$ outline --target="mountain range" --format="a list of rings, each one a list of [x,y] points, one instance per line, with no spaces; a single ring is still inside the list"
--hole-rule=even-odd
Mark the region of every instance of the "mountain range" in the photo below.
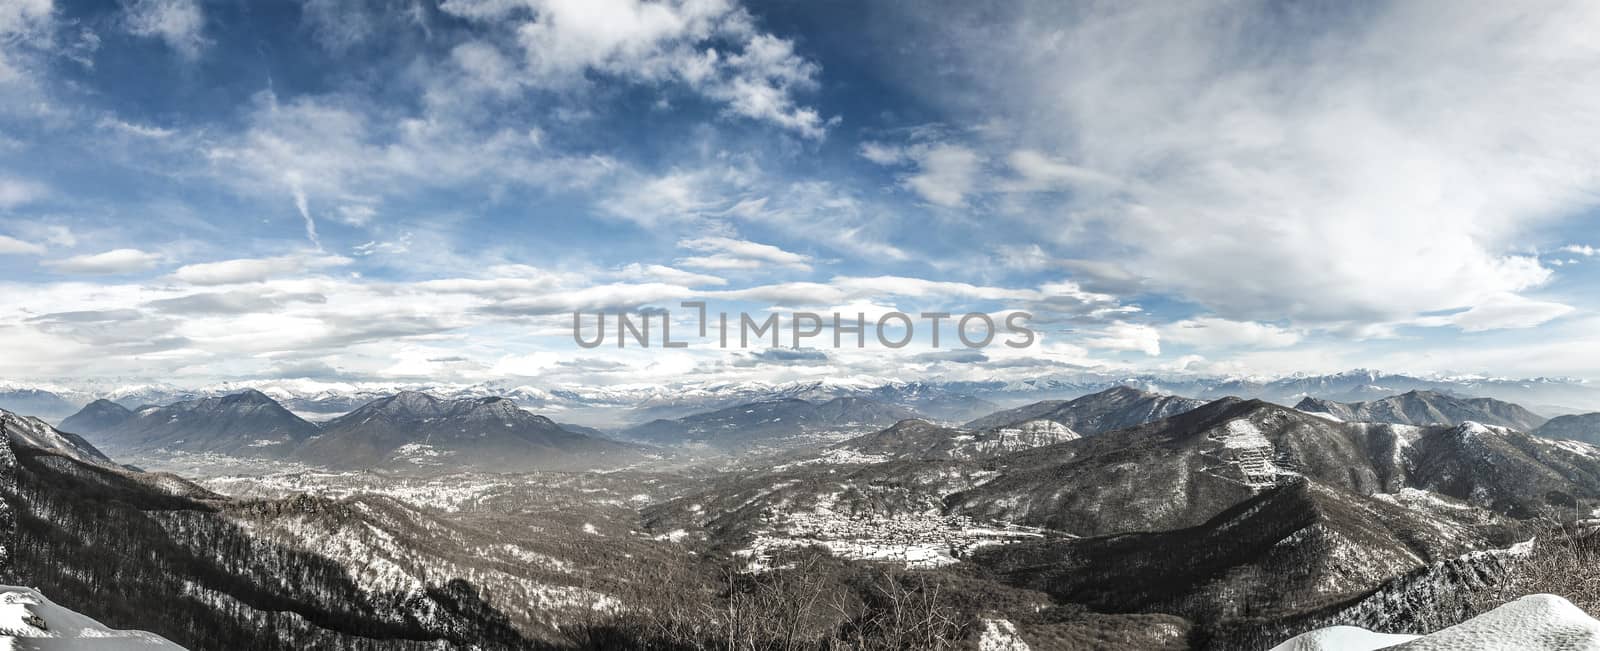
[[[286,456],[318,432],[317,426],[300,418],[260,391],[247,390],[236,394],[183,401],[163,406],[147,406],[134,410],[117,411],[119,406],[107,401],[96,401],[62,422],[63,429],[94,437],[104,447],[114,451],[162,449],[280,457]]]
[[[961,423],[1005,407],[1041,401],[1072,399],[1119,385],[1206,400],[1232,396],[1292,404],[1307,396],[1347,402],[1365,401],[1418,389],[1465,397],[1489,397],[1517,403],[1547,415],[1600,411],[1600,390],[1584,381],[1561,378],[1500,378],[1477,376],[1420,376],[1360,369],[1341,373],[1258,378],[1175,374],[1123,374],[1088,372],[1023,379],[953,380],[930,379],[911,381],[865,378],[832,378],[786,382],[697,382],[668,386],[651,385],[540,387],[509,383],[455,384],[340,382],[294,379],[230,382],[188,387],[142,381],[97,380],[36,383],[0,383],[0,407],[53,421],[64,417],[96,399],[108,399],[131,409],[150,404],[164,404],[258,389],[309,420],[321,420],[348,412],[368,402],[406,390],[418,390],[446,399],[500,396],[564,421],[615,429],[655,419],[672,419],[747,403],[792,398],[816,402],[841,397],[859,397],[912,409],[932,419]]]
[[[1254,399],[1195,400],[1116,385],[1095,394],[1001,410],[953,428],[901,407],[858,398],[764,401],[656,423],[658,442],[762,451],[796,439],[802,447],[727,470],[701,465],[665,472],[491,474],[499,471],[603,466],[654,454],[647,449],[567,429],[502,397],[448,398],[403,390],[318,424],[301,419],[260,391],[133,409],[98,401],[63,423],[94,430],[86,440],[33,418],[1,412],[0,484],[16,540],[8,582],[30,585],[110,627],[143,628],[193,648],[539,648],[560,644],[599,609],[652,603],[629,617],[679,601],[720,613],[740,601],[707,578],[736,570],[740,582],[761,581],[804,550],[822,549],[837,563],[901,563],[972,605],[966,631],[1006,627],[1035,648],[1197,648],[1261,650],[1337,622],[1419,634],[1471,616],[1514,565],[1518,546],[1538,522],[1570,520],[1600,502],[1600,447],[1533,435],[1481,419],[1525,417],[1520,407],[1421,392],[1356,404],[1304,403],[1297,410]],[[383,473],[306,472],[190,480],[120,466],[90,443],[104,439],[110,449],[250,455]],[[1041,609],[1069,607],[1094,613],[1044,616]],[[587,648],[638,646],[632,639]],[[95,599],[109,589],[126,599]]]
[[[739,450],[757,446],[780,446],[804,443],[810,437],[839,438],[879,429],[902,420],[919,417],[918,413],[907,408],[854,397],[842,397],[820,402],[790,398],[749,403],[671,420],[659,419],[620,431],[620,436],[632,440],[662,445],[699,444],[725,450]]]
[[[867,457],[890,459],[970,459],[985,458],[1065,442],[1114,430],[1137,426],[1186,412],[1204,405],[1203,401],[1159,394],[1119,385],[1094,394],[1070,400],[1044,401],[993,413],[969,422],[957,429],[918,419],[904,420],[889,428],[835,445],[829,451],[847,451]]]
[[[1017,426],[1028,421],[1046,420],[1058,423],[1079,434],[1090,435],[1137,425],[1186,412],[1203,405],[1206,401],[1144,391],[1133,387],[1118,385],[1096,393],[1069,400],[1043,401],[991,414],[967,423],[962,427],[972,430],[983,430]]]
[[[962,459],[941,453],[975,432],[911,420],[843,444],[858,455],[826,455],[720,481],[697,492],[645,509],[646,522],[656,530],[680,530],[738,558],[771,555],[786,544],[823,546],[856,558],[909,558],[911,563],[977,563],[1009,585],[1035,590],[1106,613],[1174,613],[1199,626],[1189,644],[1212,648],[1263,649],[1328,622],[1328,616],[1388,587],[1421,583],[1429,573],[1467,572],[1479,583],[1454,585],[1460,590],[1483,589],[1501,567],[1498,552],[1523,539],[1524,522],[1572,517],[1575,506],[1600,502],[1600,448],[1473,422],[1423,426],[1341,421],[1261,401],[1226,398],[1166,418],[1088,436]],[[1460,620],[1455,602],[1433,600],[1441,609],[1413,621]],[[942,540],[931,550],[917,540]]]
[[[641,459],[643,449],[564,429],[548,418],[524,411],[508,399],[495,397],[442,400],[424,393],[407,391],[369,403],[352,412],[329,421],[294,454],[302,460],[336,468],[358,468],[443,465],[493,471],[569,469],[623,465]]]
[[[1341,420],[1417,425],[1445,424],[1454,425],[1469,421],[1512,428],[1526,432],[1534,431],[1547,420],[1518,405],[1489,398],[1461,398],[1430,391],[1413,391],[1364,402],[1345,403],[1310,397],[1305,398],[1294,406],[1301,411],[1327,414]]]
[[[622,466],[642,459],[645,449],[565,429],[545,417],[524,411],[509,400],[497,397],[444,400],[418,392],[404,392],[379,399],[321,425],[300,418],[260,391],[246,390],[239,393],[129,410],[108,400],[98,400],[62,422],[62,429],[82,433],[113,452],[135,454],[178,452],[289,460],[327,468],[419,470],[432,469],[508,471],[546,470]]]
[[[1600,445],[1600,413],[1590,413],[1558,416],[1547,421],[1533,431],[1537,434],[1548,438],[1576,440]]]
[[[29,416],[21,416],[5,410],[0,410],[0,431],[7,442],[44,450],[69,458],[91,464],[113,464],[112,460],[98,449],[78,435],[60,431],[38,418]]]

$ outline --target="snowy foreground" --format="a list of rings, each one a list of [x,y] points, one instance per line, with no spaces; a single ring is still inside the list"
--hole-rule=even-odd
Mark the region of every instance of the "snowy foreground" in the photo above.
[[[141,631],[125,631],[112,629],[90,618],[55,604],[33,589],[0,585],[0,651],[32,651],[123,650],[184,651],[181,647],[158,635]]]
[[[1533,595],[1520,598],[1472,619],[1425,636],[1384,634],[1347,626],[1329,627],[1298,636],[1269,651],[1374,651],[1381,649],[1416,651],[1600,651],[1600,622],[1563,598],[1551,595]],[[114,630],[88,617],[58,605],[31,588],[0,586],[0,651],[150,650],[155,651],[183,651],[181,647],[151,632]],[[978,647],[983,651],[1025,651],[1028,647],[1008,620],[987,620]]]
[[[1382,634],[1355,627],[1341,626],[1322,629],[1297,636],[1270,651],[1369,651],[1380,649],[1415,651],[1576,651],[1600,650],[1600,622],[1563,598],[1551,595],[1533,595],[1520,598],[1472,619],[1425,636]]]

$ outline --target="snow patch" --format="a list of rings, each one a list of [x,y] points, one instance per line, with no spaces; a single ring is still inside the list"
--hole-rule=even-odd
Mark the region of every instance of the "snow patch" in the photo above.
[[[1519,651],[1530,650],[1553,651],[1586,651],[1600,648],[1600,622],[1563,598],[1545,593],[1522,597],[1464,622],[1421,637],[1384,635],[1353,627],[1334,627],[1303,634],[1275,647],[1270,651],[1363,651],[1391,647],[1408,651]]]
[[[154,633],[113,629],[81,614],[53,603],[36,590],[22,587],[0,586],[0,647],[8,649],[32,648],[71,651],[98,649],[153,649],[173,651],[183,651],[183,648]],[[43,642],[40,638],[53,638],[49,643]]]
[[[1011,621],[1004,619],[984,619],[982,623],[984,627],[978,642],[979,651],[1030,651],[1030,647],[1022,639],[1015,626]]]

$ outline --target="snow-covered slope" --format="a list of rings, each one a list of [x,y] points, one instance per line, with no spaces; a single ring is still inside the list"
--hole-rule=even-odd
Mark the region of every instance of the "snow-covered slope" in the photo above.
[[[1202,406],[1205,401],[1144,391],[1130,387],[1118,385],[1100,392],[1067,401],[1045,401],[994,413],[967,423],[964,429],[983,430],[1016,427],[1025,422],[1042,419],[1057,422],[1080,434],[1091,435],[1139,425],[1180,414]]]
[[[1540,594],[1523,597],[1459,624],[1425,636],[1385,635],[1354,627],[1333,627],[1302,634],[1275,647],[1270,651],[1368,651],[1379,649],[1418,651],[1584,651],[1600,649],[1600,622],[1565,599],[1554,595]]]
[[[54,603],[34,589],[22,587],[0,586],[0,649],[10,650],[69,651],[118,651],[151,650],[183,651],[181,647],[156,634],[142,631],[128,631],[113,629],[95,620]]]
[[[22,416],[0,409],[0,430],[7,441],[20,443],[64,455],[86,463],[97,464],[111,464],[111,459],[82,438],[74,434],[57,430],[38,418],[27,416]]]
[[[1358,421],[1418,425],[1442,424],[1454,425],[1469,421],[1507,427],[1530,433],[1544,423],[1546,419],[1518,405],[1490,398],[1462,398],[1431,391],[1411,391],[1406,393],[1375,400],[1348,403],[1308,397],[1296,404],[1296,408],[1309,413],[1325,413],[1344,421]]]

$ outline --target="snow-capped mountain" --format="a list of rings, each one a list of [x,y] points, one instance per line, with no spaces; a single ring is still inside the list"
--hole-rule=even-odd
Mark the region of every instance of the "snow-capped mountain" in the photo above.
[[[317,426],[300,418],[260,391],[246,390],[236,394],[187,400],[163,406],[148,406],[123,414],[105,402],[95,402],[63,422],[82,429],[79,433],[112,450],[141,451],[164,449],[198,452],[212,452],[253,456],[283,457],[318,432]]]
[[[0,431],[9,442],[46,450],[80,461],[93,464],[112,464],[111,459],[81,437],[75,434],[58,430],[39,418],[28,416],[22,416],[0,409]]]
[[[969,380],[854,378],[828,378],[779,382],[690,381],[672,385],[563,386],[543,387],[510,383],[452,384],[405,382],[333,382],[305,379],[281,379],[225,382],[198,386],[104,380],[80,382],[0,383],[0,407],[52,420],[61,418],[101,397],[133,409],[257,389],[308,420],[319,421],[348,412],[377,399],[409,389],[448,399],[499,396],[560,420],[608,428],[621,428],[658,419],[672,419],[754,402],[787,399],[825,401],[841,397],[858,397],[903,407],[944,422],[965,422],[1001,408],[1048,400],[1067,400],[1120,386],[1199,399],[1233,396],[1293,404],[1308,396],[1346,402],[1376,399],[1414,390],[1431,391],[1462,397],[1487,397],[1521,404],[1544,414],[1600,411],[1600,390],[1584,381],[1562,378],[1515,379],[1474,376],[1420,376],[1359,370],[1333,374],[1274,377],[1236,377],[1159,374],[1133,375],[1089,372],[1022,379]]]
[[[181,647],[158,635],[145,631],[113,629],[89,617],[58,605],[33,588],[0,585],[0,642],[8,649],[47,649],[51,651],[91,651],[115,649],[137,649],[143,651],[184,651]]]
[[[1600,445],[1600,413],[1587,413],[1554,417],[1537,428],[1533,432],[1545,438],[1575,440]]]
[[[940,426],[923,420],[912,419],[903,421],[881,431],[855,438],[832,447],[828,452],[849,451],[863,459],[888,460],[978,459],[998,456],[1027,449],[1074,440],[1082,436],[1057,422],[1041,419],[990,429],[971,431]]]
[[[1090,435],[1139,425],[1190,411],[1206,403],[1201,400],[1160,394],[1121,385],[1099,392],[1070,400],[1044,401],[994,413],[967,423],[964,429],[981,430],[1018,426],[1028,421],[1045,420],[1055,422],[1083,435]]]
[[[1327,414],[1341,420],[1417,425],[1445,424],[1452,425],[1470,421],[1513,428],[1531,433],[1547,420],[1518,405],[1489,398],[1460,398],[1431,391],[1414,391],[1369,401],[1346,403],[1309,397],[1303,399],[1294,406],[1301,411]]]
[[[1600,649],[1600,622],[1567,600],[1555,595],[1540,594],[1525,596],[1453,626],[1424,635],[1378,633],[1355,627],[1332,627],[1305,633],[1274,647],[1269,651],[1375,651],[1379,649],[1393,649],[1397,651],[1452,651],[1460,649],[1498,650],[1543,649]]]
[[[425,393],[408,391],[375,400],[343,416],[327,421],[319,432],[293,453],[305,462],[336,468],[369,468],[386,467],[410,469],[425,467],[511,471],[624,465],[641,459],[641,448],[566,430],[547,418],[523,410],[510,400],[502,397],[441,399]]]
[[[781,447],[803,443],[811,437],[840,438],[881,428],[905,419],[920,417],[917,413],[907,408],[857,397],[844,397],[815,402],[793,397],[744,404],[671,420],[659,419],[620,432],[623,438],[661,445],[703,445],[726,450],[746,449],[754,446]]]

